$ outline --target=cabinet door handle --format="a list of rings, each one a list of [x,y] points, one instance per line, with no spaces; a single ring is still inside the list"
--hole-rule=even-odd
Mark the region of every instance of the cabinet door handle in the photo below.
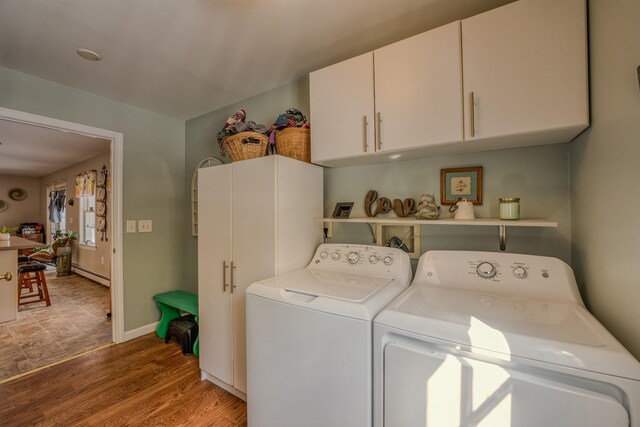
[[[4,275],[0,275],[0,280],[4,280],[9,281],[12,279],[12,274],[10,272],[6,272]]]
[[[368,150],[367,134],[367,130],[368,124],[366,115],[365,114],[362,118],[362,129],[363,147],[363,151],[366,153]]]
[[[233,292],[236,287],[234,275],[234,271],[236,268],[233,261],[231,261],[231,285],[230,292],[233,293]]]
[[[470,135],[471,137],[475,137],[475,96],[473,91],[471,92],[470,93],[470,102],[469,100],[470,106]]]
[[[381,113],[377,111],[376,116],[375,125],[376,147],[376,151],[382,150],[381,149],[381,143],[382,145],[380,132],[381,126]]]
[[[224,262],[223,260],[223,292],[226,292],[226,289],[228,285],[227,282],[226,276],[226,272],[228,267],[225,260]]]

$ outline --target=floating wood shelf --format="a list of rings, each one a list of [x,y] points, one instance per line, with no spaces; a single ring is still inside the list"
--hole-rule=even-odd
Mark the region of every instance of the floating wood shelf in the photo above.
[[[499,226],[500,248],[503,252],[506,248],[506,227],[558,227],[557,222],[549,221],[545,219],[502,220],[493,218],[480,218],[472,220],[439,219],[437,220],[422,220],[414,218],[380,217],[359,217],[355,218],[324,218],[325,225],[328,229],[327,237],[331,237],[331,225],[334,223],[360,223],[377,224],[400,225],[435,225],[458,226]]]

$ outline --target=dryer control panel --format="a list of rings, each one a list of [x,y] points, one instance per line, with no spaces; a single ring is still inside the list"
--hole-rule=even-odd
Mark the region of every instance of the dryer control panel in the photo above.
[[[322,244],[317,249],[309,267],[316,269],[323,269],[337,271],[347,271],[351,273],[397,277],[402,279],[406,278],[407,274],[411,275],[410,260],[408,254],[401,249],[368,245],[346,244]]]
[[[528,255],[490,252],[458,251],[430,251],[421,256],[413,284],[438,287],[444,287],[525,297],[571,301],[582,303],[572,270],[567,264],[556,258]]]

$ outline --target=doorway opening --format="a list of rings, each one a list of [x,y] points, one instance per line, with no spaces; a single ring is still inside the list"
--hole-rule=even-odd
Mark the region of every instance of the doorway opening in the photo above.
[[[110,141],[108,167],[109,171],[110,199],[109,213],[110,219],[109,226],[105,231],[105,236],[110,242],[110,251],[108,255],[110,267],[110,287],[112,322],[112,339],[117,343],[124,341],[124,312],[122,266],[123,262],[122,253],[122,175],[123,153],[123,135],[117,132],[32,114],[0,107],[0,120],[26,124],[90,137]],[[68,207],[71,196],[71,186],[65,185],[65,206]],[[59,221],[60,227],[67,221],[68,210],[65,214],[65,221]]]

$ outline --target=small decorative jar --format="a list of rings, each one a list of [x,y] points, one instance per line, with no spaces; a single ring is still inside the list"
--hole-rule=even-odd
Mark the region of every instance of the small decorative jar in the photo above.
[[[518,220],[520,217],[520,198],[499,198],[499,218],[502,220]]]

